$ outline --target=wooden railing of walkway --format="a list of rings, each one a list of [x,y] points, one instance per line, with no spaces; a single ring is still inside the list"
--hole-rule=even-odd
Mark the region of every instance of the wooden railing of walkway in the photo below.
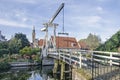
[[[70,50],[65,49],[61,50],[61,49],[57,52],[53,51],[49,52],[48,56],[54,58],[62,60],[67,63],[71,65],[73,65],[77,64],[77,67],[80,67],[80,69],[83,64],[85,66],[86,63],[83,62],[88,60],[92,61],[93,60],[99,62],[100,62],[104,64],[105,63],[109,63],[110,67],[111,65],[115,65],[119,66],[120,64],[119,60],[120,62],[120,53],[115,52],[111,52],[97,51],[82,50],[74,50],[70,49]],[[90,57],[86,57],[87,54],[90,54]]]
[[[84,50],[72,49],[60,49],[56,52],[57,51],[50,51],[53,53],[49,53],[49,55],[48,56],[53,58],[61,60],[67,63],[68,64],[73,66],[77,68],[83,68],[87,70],[91,73],[93,78],[98,79],[98,78],[101,79],[105,80],[111,77],[111,79],[112,80],[114,80],[115,78],[112,79],[113,76],[113,71],[115,74],[116,69],[117,71],[115,76],[114,74],[114,76],[118,77],[116,79],[120,80],[118,79],[120,79],[120,53],[115,52],[111,52],[97,51]],[[104,77],[105,78],[99,78],[104,76],[107,75],[108,78]],[[90,55],[89,57],[85,56],[89,54]],[[110,77],[108,77],[108,73],[109,75]],[[105,70],[108,72],[103,71]],[[111,68],[111,69],[108,68],[112,67]],[[103,72],[103,73],[101,72],[102,70]],[[119,76],[116,76],[117,75]]]

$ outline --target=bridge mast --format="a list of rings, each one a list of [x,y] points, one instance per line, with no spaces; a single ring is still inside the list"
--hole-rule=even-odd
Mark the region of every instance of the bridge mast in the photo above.
[[[46,44],[46,49],[48,48],[48,27],[53,27],[54,29],[54,42],[53,45],[55,50],[56,48],[56,38],[55,40],[56,36],[56,26],[57,28],[58,24],[54,23],[53,22],[57,16],[63,8],[64,7],[64,3],[62,3],[55,13],[49,21],[49,22],[43,24],[44,26],[44,30],[42,31],[46,31],[46,36],[45,34],[46,38],[45,36]],[[46,54],[47,52],[48,54],[48,50],[45,50],[47,51]]]

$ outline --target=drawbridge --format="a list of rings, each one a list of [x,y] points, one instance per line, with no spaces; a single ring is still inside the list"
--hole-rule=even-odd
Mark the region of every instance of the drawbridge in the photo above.
[[[44,44],[42,48],[42,53],[41,57],[43,61],[43,65],[52,65],[54,64],[54,60],[59,60],[64,62],[72,67],[76,68],[77,69],[83,69],[87,71],[87,73],[90,73],[92,77],[91,80],[120,80],[120,53],[114,52],[95,51],[87,50],[82,50],[78,48],[72,48],[74,49],[66,48],[57,48],[56,45],[56,29],[58,25],[58,24],[53,23],[54,20],[59,13],[64,7],[64,3],[62,3],[56,12],[50,20],[46,23],[44,23],[44,28],[40,29],[45,32],[45,37]],[[48,41],[48,31],[49,27],[53,27],[54,28],[53,32],[54,32],[53,40],[51,41],[52,42]],[[63,34],[68,35],[67,33],[64,33],[64,27],[63,29],[63,33],[59,33],[59,34]],[[75,80],[80,80],[78,79],[72,79]]]

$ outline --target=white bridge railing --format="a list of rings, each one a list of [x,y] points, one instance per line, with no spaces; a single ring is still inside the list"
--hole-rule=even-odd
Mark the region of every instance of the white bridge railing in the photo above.
[[[107,64],[111,66],[113,65],[120,66],[120,53],[112,52],[97,51],[84,50],[80,50],[76,49],[77,50],[73,49],[68,49],[70,50],[66,49],[60,49],[56,52],[57,51],[51,51],[53,52],[49,53],[49,57],[50,57],[54,58],[59,59],[71,65],[76,66],[80,68],[83,66],[87,66],[86,67],[89,65],[87,64],[92,65],[91,62],[93,61],[103,64]]]
[[[93,51],[92,58],[93,56],[93,60],[99,62],[109,64],[110,66],[115,65],[119,66],[120,64],[120,53],[114,52],[109,52],[97,51]]]

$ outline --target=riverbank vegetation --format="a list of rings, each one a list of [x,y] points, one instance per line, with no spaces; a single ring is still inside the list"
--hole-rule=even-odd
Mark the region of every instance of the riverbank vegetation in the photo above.
[[[0,72],[5,71],[10,69],[10,64],[7,62],[0,62]]]
[[[95,50],[105,51],[116,52],[120,52],[120,31],[119,31],[116,33],[103,44],[102,44]]]
[[[26,47],[28,46],[25,47],[18,52],[21,54],[22,58],[36,61],[36,62],[40,62],[40,58],[39,60],[40,54],[40,50],[41,49],[37,48]]]
[[[20,33],[16,33],[9,41],[1,42],[0,43],[0,71],[2,70],[9,69],[10,64],[8,63],[15,62],[31,62],[31,63],[35,62],[39,63],[40,61],[40,53],[41,49],[39,48],[33,48],[30,44],[30,43],[27,38],[25,34]]]

